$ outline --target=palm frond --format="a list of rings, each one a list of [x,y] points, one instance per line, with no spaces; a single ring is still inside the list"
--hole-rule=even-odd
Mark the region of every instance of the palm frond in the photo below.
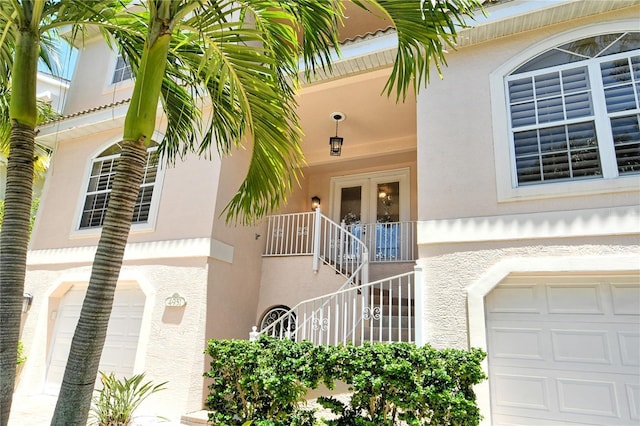
[[[466,27],[468,18],[472,18],[476,11],[481,10],[482,3],[477,0],[402,1],[390,0],[353,0],[354,3],[367,10],[383,13],[393,24],[397,32],[398,47],[393,69],[385,87],[388,97],[395,91],[397,100],[405,100],[409,92],[415,93],[429,82],[431,65],[435,66],[438,73],[442,77],[442,67],[447,65],[445,54],[446,47],[454,48],[459,29]]]
[[[291,25],[296,18],[289,12],[272,8],[275,3],[266,1],[229,2],[219,1],[216,8],[208,4],[194,12],[181,28],[186,37],[173,47],[172,52],[180,58],[175,62],[194,72],[188,78],[191,90],[211,102],[211,114],[205,118],[201,140],[191,139],[192,149],[207,157],[214,149],[224,156],[244,141],[251,147],[252,157],[246,177],[239,190],[226,208],[227,220],[249,223],[281,205],[297,180],[303,159],[300,143],[301,137],[296,113],[295,94],[298,48],[296,34]],[[161,149],[170,157],[184,154],[185,146],[172,142]]]

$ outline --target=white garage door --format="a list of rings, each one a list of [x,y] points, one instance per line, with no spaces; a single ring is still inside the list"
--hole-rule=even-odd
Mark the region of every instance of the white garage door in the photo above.
[[[136,285],[119,285],[115,294],[113,309],[108,328],[106,340],[99,367],[101,371],[112,372],[119,376],[131,376],[133,372],[145,299],[143,292]],[[73,335],[80,313],[87,286],[74,285],[63,297],[57,312],[46,378],[45,393],[52,394],[58,394],[63,377]]]
[[[486,313],[489,369],[493,425],[553,425],[568,424],[591,425],[640,425],[640,276],[597,277],[593,276],[576,277],[529,277],[509,278],[494,289],[486,298]]]

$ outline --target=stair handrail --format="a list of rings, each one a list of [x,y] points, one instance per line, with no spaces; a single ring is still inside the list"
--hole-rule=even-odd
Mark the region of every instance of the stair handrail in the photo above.
[[[300,333],[300,331],[306,330],[310,323],[318,323],[318,327],[328,326],[322,313],[324,309],[341,296],[350,293],[358,295],[365,295],[367,290],[375,286],[378,286],[388,282],[397,281],[401,283],[404,278],[415,277],[415,272],[411,271],[406,273],[364,284],[344,287],[332,293],[325,295],[307,299],[297,304],[285,314],[275,321],[263,329],[258,331],[256,336],[264,334],[280,338],[291,338],[295,340],[300,340],[306,336],[306,333]],[[354,321],[347,333],[346,326],[342,338],[338,338],[338,334],[334,333],[334,343],[347,343],[345,340],[347,336],[352,336],[352,343],[355,343],[354,331],[362,317],[359,314],[358,321]],[[313,307],[310,315],[306,315],[304,319],[299,318],[299,313],[308,311],[301,309],[305,306],[309,306]],[[412,284],[406,284],[415,286],[415,278]],[[313,343],[323,344],[324,342],[315,342]],[[364,304],[360,308],[365,309]],[[316,316],[319,311],[320,315]]]
[[[331,267],[336,272],[346,277],[347,281],[341,288],[350,285],[349,283],[363,284],[368,282],[368,273],[369,255],[368,248],[364,242],[350,231],[344,224],[337,223],[322,213],[319,207],[315,210],[314,243],[314,271],[318,272],[320,261]]]

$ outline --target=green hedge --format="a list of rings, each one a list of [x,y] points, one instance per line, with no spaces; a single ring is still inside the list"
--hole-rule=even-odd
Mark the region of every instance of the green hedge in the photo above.
[[[297,343],[292,341],[262,338],[256,342],[241,340],[209,341],[207,353],[212,358],[210,371],[205,375],[211,379],[210,392],[206,403],[211,423],[215,425],[296,425],[300,426],[313,425],[394,425],[401,421],[410,425],[477,425],[481,418],[472,387],[486,378],[480,365],[486,354],[477,348],[467,351],[452,349],[437,350],[429,346],[419,347],[406,343],[368,344],[361,346],[315,346],[308,342]],[[331,397],[318,398],[318,402],[338,415],[335,420],[314,420],[313,412],[304,409],[304,397],[307,390],[317,388],[321,382],[331,389],[335,381],[347,383],[352,394],[350,404],[346,405]]]

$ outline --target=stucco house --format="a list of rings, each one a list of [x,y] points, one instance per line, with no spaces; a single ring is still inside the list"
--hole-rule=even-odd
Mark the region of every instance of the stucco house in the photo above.
[[[457,49],[448,52],[444,80],[434,74],[427,89],[399,104],[381,94],[395,52],[395,31],[383,20],[348,9],[352,15],[342,35],[342,54],[332,73],[306,82],[298,95],[306,161],[303,180],[279,212],[254,227],[227,226],[220,214],[241,181],[249,156],[243,150],[221,160],[191,157],[170,167],[155,162],[152,149],[122,269],[101,368],[124,374],[145,371],[150,379],[170,382],[145,410],[174,419],[200,409],[207,389],[202,376],[208,365],[203,349],[208,338],[248,338],[252,327],[293,338],[309,338],[321,343],[400,340],[443,347],[481,347],[489,353],[485,365],[489,379],[476,390],[486,424],[634,424],[640,419],[640,0],[514,0],[492,2],[460,36]],[[72,333],[88,280],[117,147],[132,85],[125,63],[97,39],[81,50],[61,118],[40,128],[38,141],[55,149],[29,251],[26,289],[34,298],[25,308],[23,336],[28,358],[17,393],[57,393]],[[162,118],[157,130],[157,141],[162,137]]]
[[[63,78],[57,77],[44,72],[38,72],[36,96],[42,101],[50,104],[55,111],[62,111],[62,101],[66,98],[66,91],[69,85],[68,81]],[[0,201],[4,198],[6,183],[7,159],[0,153]],[[34,192],[39,195],[41,191],[44,180],[38,175],[34,184]]]

